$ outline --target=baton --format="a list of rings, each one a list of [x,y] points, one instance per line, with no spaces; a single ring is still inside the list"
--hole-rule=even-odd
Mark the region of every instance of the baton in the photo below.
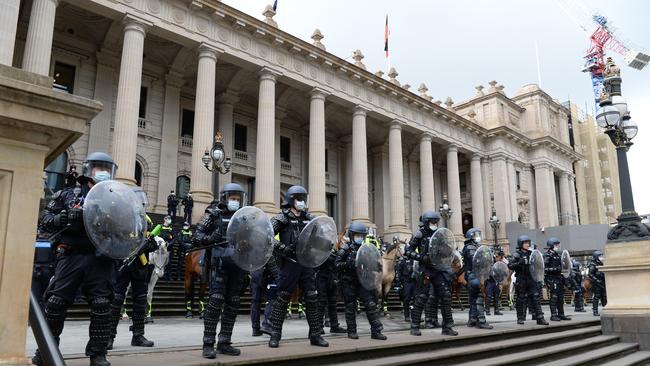
[[[222,245],[228,243],[227,239],[226,241],[219,242],[204,246],[197,247],[186,250],[186,254],[190,252],[195,251],[212,248],[213,247]]]

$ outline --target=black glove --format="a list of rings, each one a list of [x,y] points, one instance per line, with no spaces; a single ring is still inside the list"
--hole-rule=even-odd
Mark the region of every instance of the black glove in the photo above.
[[[431,260],[429,256],[424,254],[420,254],[422,255],[419,255],[419,262],[423,264],[423,265],[427,265],[431,264]]]
[[[69,221],[68,218],[67,212],[66,210],[62,210],[59,214],[55,215],[53,221],[54,225],[58,227],[63,227],[67,225]]]
[[[152,252],[158,249],[158,245],[153,236],[152,236],[148,238],[145,245],[143,249],[143,251],[148,252]]]
[[[347,265],[351,268],[355,268],[356,266],[356,252],[351,252],[347,260]]]
[[[295,250],[295,247],[292,245],[287,245],[283,243],[281,245],[280,243],[279,249],[280,253],[285,256],[289,256],[292,255]]]
[[[82,221],[83,209],[79,208],[70,208],[67,214],[68,218],[68,223],[72,224],[73,225]]]

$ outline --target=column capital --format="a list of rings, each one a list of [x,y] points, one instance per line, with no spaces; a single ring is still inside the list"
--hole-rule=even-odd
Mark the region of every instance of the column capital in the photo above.
[[[532,163],[532,165],[535,170],[540,169],[550,169],[552,168],[550,164],[547,162],[534,162],[536,163]]]
[[[472,155],[471,160],[474,161],[478,161],[480,162],[483,157],[483,155],[479,153],[475,152]]]
[[[566,171],[560,171],[559,174],[560,178],[565,179],[565,178],[568,179],[569,173]]]
[[[488,158],[492,160],[493,161],[506,161],[508,157],[503,153],[495,153],[497,154],[493,154],[487,157],[486,156],[486,160]]]
[[[267,67],[262,67],[258,72],[258,74],[260,81],[266,80],[273,81],[275,84],[277,77],[278,77],[282,75],[282,73],[274,69]]]
[[[200,59],[205,57],[214,59],[216,63],[216,61],[219,55],[223,54],[224,52],[223,50],[210,44],[204,42],[199,45],[199,46],[197,50],[198,52],[198,58]]]
[[[432,133],[428,132],[423,132],[421,136],[421,142],[431,142],[433,137]]]
[[[125,33],[131,30],[137,31],[145,35],[148,29],[154,25],[150,22],[138,16],[131,13],[127,13],[123,18],[122,21],[124,25],[123,32]]]
[[[309,91],[309,95],[313,101],[313,99],[320,99],[325,100],[328,95],[332,94],[324,89],[318,87],[314,87]]]
[[[401,120],[395,119],[393,119],[390,123],[390,128],[391,130],[395,129],[397,130],[401,130],[403,125],[405,125],[405,122]]]
[[[353,109],[353,116],[361,116],[366,117],[368,112],[370,111],[369,109],[360,105],[356,105]]]
[[[458,145],[454,144],[455,143],[450,143],[447,147],[447,152],[458,152]]]

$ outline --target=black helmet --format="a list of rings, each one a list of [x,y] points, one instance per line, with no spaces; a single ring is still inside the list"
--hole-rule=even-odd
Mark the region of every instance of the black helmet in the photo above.
[[[548,239],[546,243],[547,248],[550,249],[554,247],[555,245],[559,245],[560,244],[560,240],[559,239],[555,237],[552,237]]]
[[[290,187],[287,191],[285,195],[285,200],[284,207],[289,207],[293,206],[295,200],[303,201],[307,202],[308,194],[307,190],[301,186],[295,185]]]
[[[220,194],[220,198],[221,202],[225,204],[228,200],[228,196],[231,194],[239,194],[241,197],[241,206],[245,205],[244,204],[244,199],[245,193],[243,189],[239,184],[235,183],[229,183],[225,185],[224,185],[222,189]]]
[[[101,170],[107,171],[110,175],[109,179],[113,179],[115,175],[115,171],[117,170],[117,166],[111,156],[105,153],[101,152],[94,152],[89,154],[83,164],[82,171],[82,176],[88,179],[96,180],[93,177],[93,168],[102,168]]]
[[[441,218],[440,214],[438,212],[430,210],[426,210],[428,211],[423,212],[421,216],[420,217],[420,221],[424,224],[425,224],[430,221],[438,222]]]
[[[581,263],[574,259],[572,261],[572,266],[574,270],[580,270],[581,268]]]
[[[465,238],[469,240],[473,237],[475,233],[479,233],[479,235],[481,234],[481,230],[479,228],[473,227],[466,232],[465,237]]]
[[[362,222],[358,221],[353,221],[350,225],[348,229],[348,236],[351,240],[355,233],[359,234],[363,234],[364,236],[368,234],[368,228]]]
[[[595,250],[592,255],[593,260],[598,264],[602,264],[601,257],[603,257],[603,252],[599,250]]]
[[[523,243],[527,241],[532,244],[532,242],[529,236],[525,235],[520,235],[517,239],[517,248],[520,249],[523,247]]]

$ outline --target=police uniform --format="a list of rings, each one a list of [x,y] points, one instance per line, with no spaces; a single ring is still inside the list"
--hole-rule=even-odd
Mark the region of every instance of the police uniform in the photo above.
[[[565,279],[562,273],[562,262],[561,255],[554,250],[554,246],[561,244],[558,238],[549,238],[547,242],[548,249],[545,256],[545,281],[550,295],[549,306],[551,313],[551,321],[569,320],[571,319],[564,314],[564,295]]]
[[[500,310],[500,305],[499,300],[501,291],[500,284],[490,275],[486,282],[486,295],[485,314],[490,316],[490,305],[493,304],[494,308],[494,315],[504,315]],[[503,260],[505,253],[502,251],[498,251],[497,256],[502,258],[501,261]],[[495,262],[500,261],[495,259]]]
[[[481,232],[478,228],[470,228],[466,234],[466,240],[462,252],[464,267],[464,271],[465,279],[468,283],[469,301],[469,320],[467,324],[470,328],[475,326],[481,329],[492,329],[493,327],[487,323],[485,316],[483,298],[481,291],[481,284],[479,279],[473,269],[473,258],[480,245],[475,241],[476,235],[480,236]]]
[[[338,283],[338,277],[335,268],[336,253],[333,250],[326,261],[316,269],[316,284],[318,295],[318,302],[319,318],[323,319],[326,314],[329,321],[330,333],[344,333],[347,331],[340,327],[337,314]]]
[[[592,292],[593,296],[592,300],[593,312],[593,316],[599,316],[598,305],[600,301],[603,307],[607,305],[607,299],[605,279],[605,275],[599,271],[598,266],[602,266],[603,264],[600,258],[602,256],[602,252],[597,250],[593,252],[592,259],[588,266],[588,275],[592,283]]]
[[[509,269],[514,270],[516,278],[515,290],[516,295],[517,324],[524,324],[525,320],[527,303],[533,310],[533,314],[536,318],[539,325],[548,325],[544,318],[544,315],[541,308],[540,297],[540,288],[538,283],[532,277],[530,271],[530,256],[532,251],[523,249],[524,242],[531,242],[529,237],[522,235],[517,240],[517,251],[512,255],[512,259],[508,264]]]
[[[579,261],[574,260],[572,264],[571,281],[571,287],[573,288],[574,296],[574,311],[579,312],[585,312],[584,305],[584,294],[582,286],[583,278]]]
[[[186,229],[182,228],[178,235],[178,240],[177,238],[178,246],[178,252],[176,268],[177,278],[184,279],[184,273],[185,267],[184,265],[186,252],[192,248],[193,234],[190,228]]]
[[[416,280],[413,268],[414,260],[403,257],[400,257],[396,266],[396,281],[401,288],[401,296],[405,321],[410,322],[410,308],[415,292]]]
[[[253,336],[260,336],[263,334],[262,329],[268,330],[269,326],[268,321],[271,311],[271,303],[275,300],[277,293],[277,286],[279,275],[279,269],[276,260],[273,256],[263,268],[251,273],[251,280],[250,284],[251,290],[251,323],[253,331]],[[267,303],[264,308],[264,321],[260,325],[260,310],[263,297],[266,297]]]

